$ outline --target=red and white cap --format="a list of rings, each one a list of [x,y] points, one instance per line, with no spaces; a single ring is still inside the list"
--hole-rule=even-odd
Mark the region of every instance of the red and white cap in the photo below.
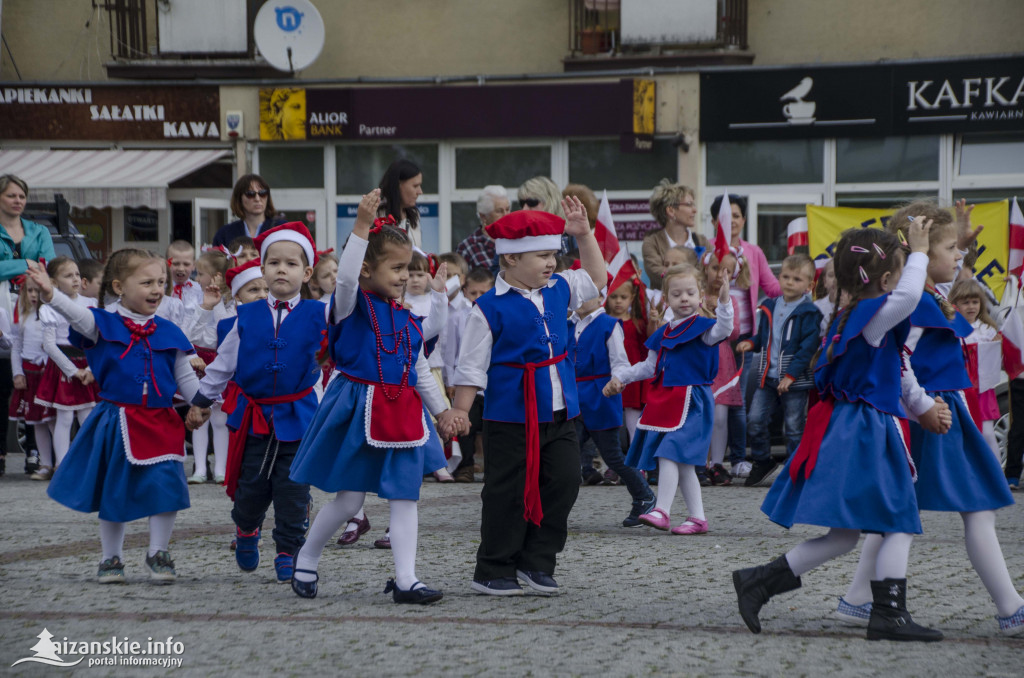
[[[232,297],[236,296],[240,289],[250,282],[263,276],[261,268],[261,263],[259,259],[253,259],[241,265],[228,270],[225,275],[225,281],[231,291]]]
[[[561,238],[565,228],[565,220],[555,215],[537,210],[518,210],[499,219],[485,228],[488,235],[494,240],[497,254],[512,254],[536,251],[561,250]]]
[[[294,242],[302,247],[309,266],[314,266],[316,258],[314,240],[307,228],[302,222],[290,222],[269,229],[258,235],[254,240],[255,246],[260,251],[260,261],[265,260],[267,249],[274,243],[283,241]]]

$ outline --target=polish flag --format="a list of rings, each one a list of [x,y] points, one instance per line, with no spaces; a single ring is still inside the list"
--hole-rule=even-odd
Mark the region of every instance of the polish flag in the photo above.
[[[621,246],[618,239],[606,191],[604,191],[601,200],[595,225],[594,233],[607,265],[608,272],[614,277],[626,262],[632,262],[625,247]]]
[[[1010,310],[1000,330],[1002,334],[1002,349],[1004,369],[1011,380],[1016,378],[1024,372],[1024,324],[1020,318],[1020,307],[1014,306]]]
[[[730,243],[729,236],[731,233],[732,212],[728,192],[724,192],[721,198],[721,202],[718,213],[716,217],[716,232],[713,244],[713,248],[716,258],[721,262],[725,256],[730,253]]]
[[[1008,265],[1009,273],[1021,277],[1024,266],[1024,216],[1015,196],[1011,206],[1009,225],[1009,248]]]
[[[808,227],[808,222],[806,217],[800,217],[791,221],[787,227],[787,251],[789,255],[794,254],[796,246],[809,246]]]

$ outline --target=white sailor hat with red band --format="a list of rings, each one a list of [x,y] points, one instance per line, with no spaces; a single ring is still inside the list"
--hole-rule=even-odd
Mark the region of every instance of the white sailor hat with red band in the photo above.
[[[254,240],[255,246],[259,250],[261,261],[265,260],[267,251],[270,245],[283,241],[294,242],[300,245],[305,253],[308,265],[313,266],[316,259],[314,240],[307,228],[302,222],[290,222],[272,228],[259,234]]]
[[[512,254],[536,251],[561,250],[561,237],[565,228],[565,220],[555,215],[537,210],[520,210],[509,214],[499,219],[485,228],[488,235],[494,240],[497,254]]]
[[[248,283],[263,276],[261,268],[261,263],[259,259],[253,259],[239,266],[229,269],[225,275],[225,281],[231,291],[233,297]]]

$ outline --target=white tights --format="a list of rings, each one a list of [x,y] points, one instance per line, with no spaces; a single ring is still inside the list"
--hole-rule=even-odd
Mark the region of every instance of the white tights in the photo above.
[[[207,475],[207,457],[209,446],[210,432],[212,432],[215,463],[214,476],[222,476],[226,475],[226,466],[229,442],[229,431],[226,425],[227,415],[222,411],[219,403],[212,405],[210,419],[199,428],[193,431],[192,439],[195,462],[194,473],[203,476]]]
[[[714,412],[713,427],[710,448],[710,465],[720,465],[724,460],[725,454],[728,443],[728,422],[729,406],[716,404],[714,408]]]
[[[658,478],[656,508],[660,509],[669,516],[677,487],[681,492],[690,516],[701,520],[705,520],[700,485],[693,465],[683,464],[659,457],[658,462],[659,473]]]
[[[39,454],[39,463],[41,467],[54,467],[54,459],[52,439],[51,422],[32,424],[36,443],[36,449]]]
[[[853,550],[859,539],[860,531],[855,529],[831,528],[827,534],[821,537],[803,542],[785,555],[793,573],[799,576],[827,561]],[[905,578],[909,551],[913,536],[906,533],[888,533],[884,537],[873,535],[877,540],[877,549],[873,551],[875,557],[873,563],[874,576],[868,579]],[[869,583],[867,600],[871,600]]]
[[[57,409],[53,433],[53,448],[56,455],[56,462],[58,466],[68,452],[71,442],[71,430],[73,422],[77,418],[81,426],[94,408],[88,407],[83,409],[73,410]]]
[[[169,549],[169,543],[177,512],[167,512],[149,516],[149,532],[150,536],[148,552],[148,556],[153,556],[159,551],[165,551]],[[100,519],[100,534],[103,560],[107,560],[116,556],[123,561],[123,546],[125,530],[125,523],[109,521]]]
[[[624,408],[623,412],[625,425],[626,425],[629,437],[631,443],[635,435],[636,428],[642,413],[642,409],[632,408]]]
[[[999,445],[994,432],[994,421],[988,420],[983,422],[982,428],[981,430],[983,437],[988,444],[994,455],[999,459],[1000,455]]]
[[[337,493],[335,499],[322,507],[315,518],[295,563],[296,571],[294,575],[299,581],[309,582],[316,580],[314,575],[298,572],[299,568],[316,572],[324,548],[339,528],[360,511],[365,498],[364,492],[343,491]],[[408,590],[417,583],[415,567],[418,533],[418,517],[417,502],[412,500],[389,500],[390,514],[390,532],[391,548],[395,565],[395,577],[398,588]]]

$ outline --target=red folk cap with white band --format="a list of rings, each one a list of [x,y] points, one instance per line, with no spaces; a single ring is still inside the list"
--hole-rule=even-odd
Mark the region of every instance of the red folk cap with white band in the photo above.
[[[225,275],[225,281],[231,291],[232,297],[236,296],[239,290],[251,281],[262,277],[261,263],[259,259],[253,259],[239,266],[229,269]]]
[[[267,250],[271,244],[284,241],[294,242],[303,248],[309,266],[313,266],[316,260],[315,249],[313,238],[305,225],[301,222],[290,222],[272,228],[258,235],[254,240],[255,245],[260,253],[260,260],[265,260]]]
[[[537,251],[561,250],[561,238],[565,228],[565,219],[552,214],[536,210],[520,210],[509,214],[499,219],[485,228],[488,235],[494,240],[497,254],[512,254]]]

